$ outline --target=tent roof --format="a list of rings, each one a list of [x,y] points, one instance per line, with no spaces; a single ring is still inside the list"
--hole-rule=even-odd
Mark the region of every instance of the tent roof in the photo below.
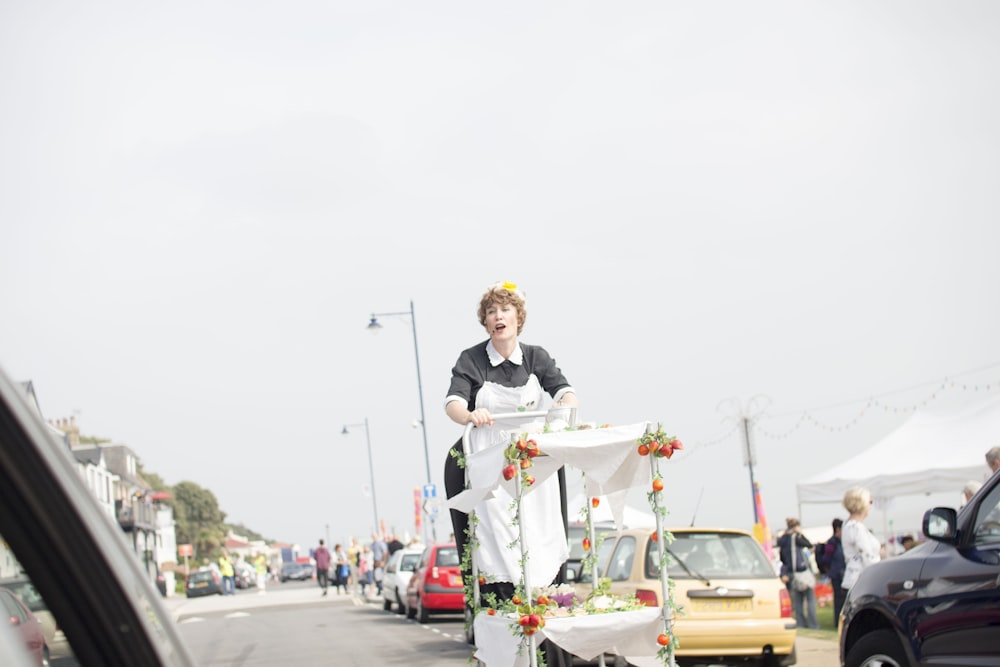
[[[918,411],[895,430],[854,457],[797,483],[798,504],[809,503],[840,502],[846,489],[856,485],[868,488],[875,498],[891,498],[905,495],[945,492],[959,493],[969,480],[984,480],[989,472],[985,462],[985,452],[1000,443],[1000,395],[957,408]]]

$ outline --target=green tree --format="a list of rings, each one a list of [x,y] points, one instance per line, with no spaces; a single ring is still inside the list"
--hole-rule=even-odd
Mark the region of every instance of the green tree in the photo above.
[[[220,510],[217,499],[211,491],[203,488],[193,482],[183,481],[173,487],[173,505],[175,513],[175,530],[178,544],[191,543],[194,547],[195,559],[213,558],[221,551],[227,531],[225,524],[226,514]]]

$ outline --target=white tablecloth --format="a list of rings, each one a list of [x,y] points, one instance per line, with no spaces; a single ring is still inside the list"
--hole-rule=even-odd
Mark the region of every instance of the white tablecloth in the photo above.
[[[637,441],[646,431],[647,422],[614,427],[531,434],[544,456],[535,459],[531,472],[539,482],[563,466],[570,466],[585,473],[586,492],[588,496],[606,496],[618,527],[622,526],[627,493],[631,488],[646,486],[650,480],[649,460],[636,453]],[[498,445],[468,456],[466,460],[469,471],[470,488],[450,499],[446,505],[464,512],[470,512],[479,501],[491,496],[500,485],[506,485],[510,494],[514,495],[514,485],[518,483],[518,477],[506,482],[502,476],[504,445]]]
[[[651,607],[638,610],[587,615],[546,618],[546,625],[535,634],[537,645],[547,638],[563,649],[585,660],[593,660],[605,653],[625,656],[630,662],[638,661],[644,664],[659,664],[656,654],[660,648],[656,637],[665,630],[660,609]],[[526,667],[530,664],[526,641],[522,650],[521,643],[524,639],[521,634],[513,635],[513,629],[517,624],[517,619],[503,616],[491,616],[483,612],[477,615],[474,626],[477,650],[474,656],[488,667]]]

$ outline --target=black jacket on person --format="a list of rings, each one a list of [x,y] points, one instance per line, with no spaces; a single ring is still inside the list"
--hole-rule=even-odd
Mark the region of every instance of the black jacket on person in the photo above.
[[[804,535],[800,533],[786,533],[777,540],[781,564],[781,575],[790,577],[792,573],[792,554],[791,550],[792,538],[794,534],[797,548],[795,555],[795,572],[802,572],[809,568],[809,552],[813,546],[810,540]]]

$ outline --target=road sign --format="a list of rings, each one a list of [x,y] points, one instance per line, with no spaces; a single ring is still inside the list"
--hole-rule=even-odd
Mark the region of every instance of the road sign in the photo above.
[[[436,485],[432,484],[427,484],[423,486],[423,498],[427,499],[436,497]]]

